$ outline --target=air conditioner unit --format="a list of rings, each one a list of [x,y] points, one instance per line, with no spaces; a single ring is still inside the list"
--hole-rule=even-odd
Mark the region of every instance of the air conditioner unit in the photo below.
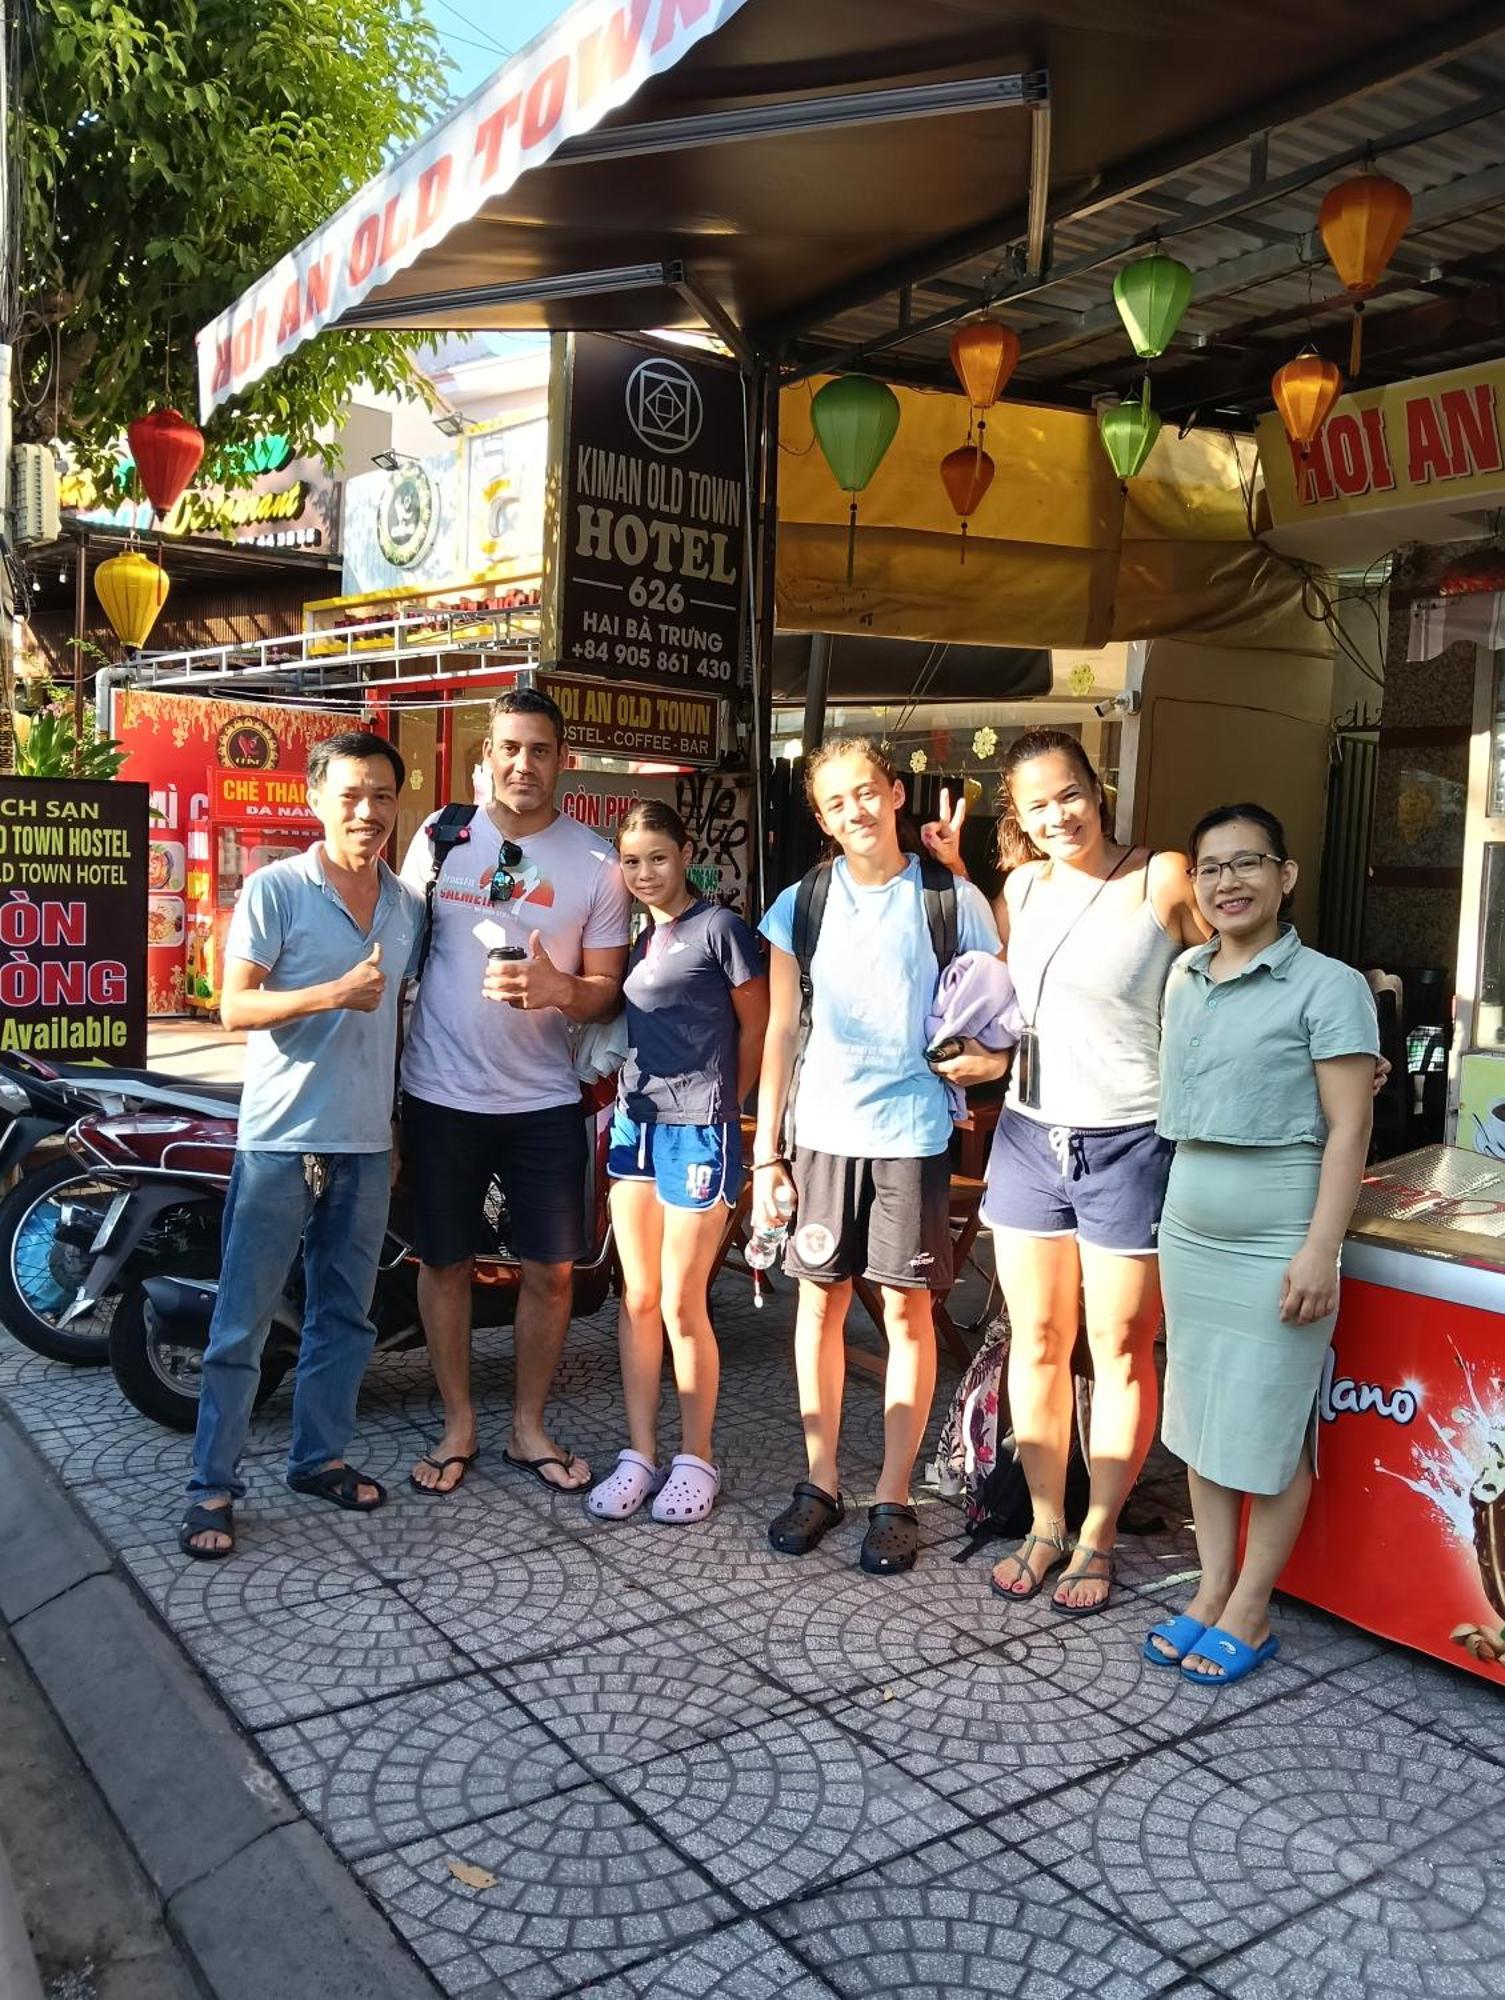
[[[60,530],[56,461],[49,447],[28,442],[13,448],[11,470],[11,530],[13,543],[17,546],[56,540]]]

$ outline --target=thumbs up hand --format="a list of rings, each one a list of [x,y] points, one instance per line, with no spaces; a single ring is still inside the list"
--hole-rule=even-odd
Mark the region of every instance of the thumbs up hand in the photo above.
[[[516,960],[498,960],[489,962],[483,985],[484,997],[527,1011],[564,1005],[570,997],[572,981],[553,964],[543,945],[540,931],[534,929],[529,938],[526,958]]]
[[[386,976],[381,969],[382,948],[379,941],[372,944],[369,955],[334,983],[334,1004],[336,1008],[365,1012],[375,1011],[380,1005],[386,989]]]

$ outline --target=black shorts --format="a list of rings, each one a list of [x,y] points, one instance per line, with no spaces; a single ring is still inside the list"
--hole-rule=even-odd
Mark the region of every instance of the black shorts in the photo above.
[[[407,1179],[412,1191],[416,1250],[422,1263],[435,1268],[458,1264],[473,1256],[481,1242],[485,1196],[493,1173],[499,1178],[510,1219],[508,1241],[519,1260],[549,1264],[572,1263],[584,1254],[587,1141],[585,1114],[578,1103],[513,1114],[480,1113],[437,1105],[404,1093],[402,1103],[403,1149]]]
[[[790,1276],[831,1284],[857,1276],[891,1288],[946,1290],[953,1280],[953,1244],[949,1221],[950,1160],[945,1152],[928,1158],[846,1158],[797,1147],[792,1168],[798,1202],[783,1266]]]

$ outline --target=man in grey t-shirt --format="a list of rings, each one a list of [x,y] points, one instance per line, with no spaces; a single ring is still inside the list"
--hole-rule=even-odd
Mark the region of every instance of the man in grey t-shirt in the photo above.
[[[350,731],[315,745],[308,762],[308,802],[324,828],[324,840],[307,853],[253,873],[242,892],[230,926],[221,1010],[225,1026],[249,1030],[236,1159],[228,1192],[219,1287],[204,1365],[186,1513],[178,1544],[191,1558],[222,1559],[234,1550],[232,1503],[246,1492],[239,1472],[271,1319],[301,1244],[308,1302],[299,1350],[287,1477],[290,1487],[352,1510],[369,1511],[386,1497],[379,1483],[361,1476],[344,1461],[359,1386],[375,1339],[369,1315],[390,1201],[392,1102],[400,986],[416,967],[423,927],[423,903],[379,858],[395,822],[404,766],[393,746],[369,731]]]

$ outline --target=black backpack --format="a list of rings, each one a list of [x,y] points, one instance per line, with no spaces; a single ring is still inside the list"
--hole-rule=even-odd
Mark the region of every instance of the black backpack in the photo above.
[[[436,885],[445,862],[454,848],[469,841],[470,826],[478,808],[474,804],[452,803],[445,805],[428,829],[433,852],[433,863],[425,887],[425,926],[418,964],[413,976],[415,981],[422,977],[431,946],[434,924],[434,898]]]
[[[792,1150],[793,1106],[811,1026],[813,999],[812,967],[830,887],[832,863],[823,861],[802,876],[796,891],[791,940],[800,980],[800,1011],[796,1055],[785,1107],[785,1150]],[[958,893],[954,874],[928,854],[918,856],[926,920],[939,973],[943,973],[957,956],[959,939]]]

